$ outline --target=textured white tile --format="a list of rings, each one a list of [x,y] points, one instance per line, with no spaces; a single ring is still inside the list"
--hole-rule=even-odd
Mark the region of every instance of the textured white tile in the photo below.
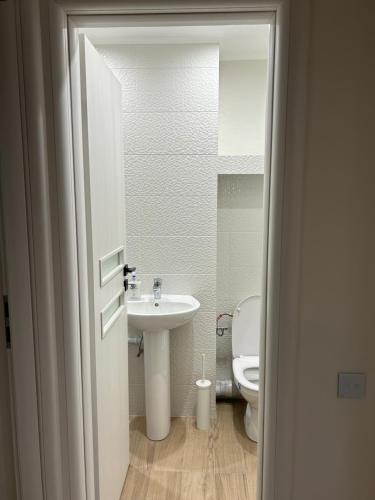
[[[202,351],[195,351],[190,348],[189,350],[184,352],[180,349],[176,348],[173,353],[172,370],[172,376],[176,385],[186,385],[190,383],[193,384],[202,377],[202,372],[201,365],[202,367],[201,357]],[[208,351],[206,350],[202,352],[206,355],[206,377],[211,381],[215,379],[216,373],[216,349]]]
[[[219,208],[217,211],[217,227],[218,233],[243,232],[263,232],[264,226],[264,212],[263,208]],[[218,237],[220,241],[220,236],[218,236]]]
[[[217,336],[217,341],[225,339],[231,331],[232,325],[232,318],[228,316],[224,316],[218,320],[218,326],[221,328],[225,328],[223,336]],[[223,313],[231,313],[234,311],[230,311],[224,310],[226,311],[219,311],[219,309],[216,313],[216,316]]]
[[[133,69],[113,69],[113,73],[119,81],[121,85],[122,91],[124,94],[131,93],[129,92],[135,93],[137,86],[137,70]],[[121,110],[124,111],[124,109]]]
[[[223,271],[225,269],[230,269],[231,265],[232,266],[236,264],[230,261],[230,242],[231,232],[222,232],[218,233],[217,246],[217,267],[218,273]]]
[[[218,174],[264,174],[264,155],[245,155],[243,156],[217,156],[217,170]]]
[[[231,217],[230,226],[230,230],[234,232],[242,231],[245,232],[247,231],[252,232],[263,232],[264,226],[264,212],[263,208],[251,208],[239,209],[234,208],[230,210]]]
[[[118,68],[177,68],[196,67],[218,68],[219,64],[219,47],[215,44],[154,45],[112,45],[98,46],[97,49],[103,56],[107,64],[111,69]]]
[[[258,232],[232,232],[230,235],[230,261],[232,266],[256,266],[260,267],[262,263],[263,234]]]
[[[248,208],[263,208],[263,175],[236,174],[238,175],[219,175],[218,180],[218,208],[237,208],[241,209]]]
[[[194,335],[193,340],[193,346],[195,351],[202,349],[210,350],[215,348],[216,324],[216,311],[203,311],[200,309],[198,313],[195,317],[193,321],[193,331]]]
[[[172,113],[122,113],[122,124],[124,136],[124,154],[130,154],[215,154],[217,150],[217,112],[188,112]]]
[[[175,330],[172,335],[171,341],[172,363],[172,374],[175,384],[182,385],[193,383],[199,378],[201,378],[201,354],[206,353],[206,375],[210,380],[214,380],[216,369],[216,355],[215,322],[216,312],[202,313],[199,311],[193,321]]]
[[[149,112],[218,111],[218,70],[214,68],[162,68],[141,68],[139,69],[131,69],[113,70],[122,84],[122,111],[129,112]]]
[[[237,304],[247,296],[256,294],[260,295],[262,271],[260,263],[262,250],[262,237],[264,212],[262,206],[263,176],[253,175],[220,175],[218,182],[218,247],[217,286],[217,313],[232,312]],[[232,350],[230,329],[226,330],[223,337],[217,337],[216,342],[216,375],[218,380],[227,380],[233,377],[231,360]],[[231,321],[226,318],[220,321],[220,325],[231,327]],[[249,234],[248,230],[255,231]]]
[[[216,372],[217,379],[218,381],[223,380],[233,380],[232,364],[231,357],[231,353],[229,353],[227,357],[222,359],[217,359]]]
[[[219,234],[217,245],[217,265],[219,269],[229,269],[233,267],[250,266],[261,267],[262,263],[263,241],[263,234],[258,232],[223,232]]]
[[[128,237],[128,261],[137,265],[143,293],[150,293],[153,276],[162,275],[164,292],[192,294],[201,302],[201,307],[193,322],[172,333],[171,344],[172,392],[172,414],[177,415],[195,415],[196,394],[193,382],[200,369],[200,352],[205,351],[208,355],[207,364],[212,383],[211,412],[215,413],[216,336],[215,331],[216,303],[216,214],[217,173],[244,173],[260,171],[263,165],[262,159],[254,157],[231,158],[217,158],[217,73],[219,61],[219,48],[212,45],[147,46],[102,47],[102,52],[122,86],[122,110],[135,113],[123,113],[124,157],[128,235],[140,234],[140,238]],[[145,414],[143,357],[136,358],[137,346],[129,346],[130,414]],[[237,229],[242,230],[248,214],[239,214],[237,225]],[[232,294],[228,282],[223,283],[227,303]],[[230,256],[231,247],[228,242],[226,258]],[[145,234],[157,234],[158,237],[145,238]],[[221,272],[220,283],[226,280]],[[160,237],[161,233],[174,237]],[[190,237],[177,237],[180,233]],[[222,262],[228,263],[223,254]]]
[[[129,386],[129,414],[132,416],[141,415],[141,416],[145,415],[145,389],[144,384],[140,385],[134,385],[130,383]]]
[[[217,188],[216,156],[194,155],[124,155],[125,181],[125,186],[127,195],[137,194],[148,195],[165,195],[178,196],[187,195],[216,196]]]
[[[233,380],[232,359],[232,343],[231,330],[227,330],[222,337],[216,337],[216,376],[217,380]]]
[[[135,109],[136,105],[137,95],[137,69],[113,69],[113,72],[119,81],[121,85],[121,97],[122,103],[121,110],[122,112],[131,110]]]
[[[216,198],[212,197],[194,196],[155,196],[150,195],[146,196],[128,196],[126,214],[127,234],[131,236],[216,236]]]
[[[127,244],[128,261],[137,266],[139,273],[152,274],[166,273],[169,274],[215,274],[216,270],[215,260],[216,250],[216,237],[152,237],[148,238],[140,237],[128,237]]]
[[[144,384],[144,360],[143,355],[137,357],[138,350],[138,346],[133,344],[128,344],[128,360],[129,380],[129,384],[138,385]]]
[[[232,313],[239,302],[248,296],[261,294],[261,289],[262,271],[260,267],[252,266],[246,267],[233,267],[224,273],[219,273],[217,279],[217,295],[216,299],[217,303],[217,310],[220,312],[227,312]]]
[[[232,209],[228,208],[218,208],[217,211],[217,222],[218,242],[220,239],[219,233],[224,232],[229,233],[232,229]]]
[[[178,385],[173,383],[171,402],[171,410],[172,416],[191,416],[195,415],[196,410],[196,389],[193,384],[183,385]]]
[[[187,385],[173,385],[173,395],[171,403],[172,416],[196,416],[196,405],[197,393],[196,388],[194,384]],[[216,413],[216,402],[215,391],[216,383],[214,380],[211,389],[211,417],[214,417]]]
[[[216,275],[214,274],[209,275],[205,274],[179,274],[175,275],[169,274],[162,274],[160,273],[157,275],[163,279],[162,289],[163,293],[170,294],[192,295],[201,303],[200,312],[215,311],[216,305]],[[142,283],[141,286],[141,292],[144,294],[148,294],[152,293],[152,287],[153,279],[157,274],[140,274],[138,276]]]
[[[218,68],[219,62],[219,47],[215,44],[181,44],[176,45],[138,45],[136,49],[137,57],[137,67],[179,68],[188,67],[211,67]]]
[[[171,339],[172,352],[176,353],[191,352],[205,352],[215,350],[215,336],[216,312],[203,312],[199,310],[193,321],[176,329]]]
[[[232,342],[231,329],[225,331],[224,335],[222,337],[216,336],[216,352],[217,362],[225,366],[229,366],[231,369],[232,363]],[[218,375],[217,376],[219,379]]]
[[[137,46],[133,45],[103,45],[97,47],[98,52],[103,56],[106,63],[111,69],[124,68],[133,68],[137,66]]]

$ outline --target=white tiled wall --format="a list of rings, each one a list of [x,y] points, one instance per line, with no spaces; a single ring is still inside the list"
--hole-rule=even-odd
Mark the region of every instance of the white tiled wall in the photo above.
[[[207,373],[213,382],[211,411],[215,410],[216,346],[215,324],[216,310],[217,206],[217,173],[263,172],[263,158],[259,156],[249,157],[217,157],[218,122],[218,90],[219,46],[209,44],[168,46],[103,46],[98,48],[122,84],[123,94],[122,123],[123,127],[127,225],[127,262],[137,266],[142,284],[142,293],[151,293],[153,276],[163,277],[163,293],[192,294],[200,301],[201,307],[193,322],[172,332],[171,343],[172,411],[174,415],[194,415],[195,395],[194,381],[200,376],[200,353],[206,353]],[[143,357],[136,357],[137,346],[129,345],[129,372],[130,414],[144,414]],[[133,336],[137,334],[129,328],[129,334]]]
[[[108,64],[122,83],[123,95],[122,123],[123,127],[127,222],[127,261],[138,268],[143,293],[151,293],[153,276],[163,277],[163,292],[193,294],[201,303],[201,308],[193,322],[171,333],[172,412],[176,415],[193,415],[195,401],[194,382],[199,376],[201,351],[206,353],[208,375],[214,382],[216,359],[215,324],[216,304],[216,258],[217,164],[218,112],[219,50],[217,45],[200,45],[104,47],[100,49]],[[130,413],[144,414],[143,357],[135,357],[136,346],[129,347]]]
[[[232,313],[236,305],[247,296],[261,293],[263,225],[263,175],[219,175],[218,181],[217,244],[217,313]],[[217,339],[217,380],[223,380],[232,379],[231,354],[232,350],[231,341],[231,319],[223,318],[218,326],[230,327],[224,336]]]

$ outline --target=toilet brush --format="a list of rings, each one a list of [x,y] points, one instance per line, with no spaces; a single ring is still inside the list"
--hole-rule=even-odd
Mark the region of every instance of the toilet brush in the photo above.
[[[212,384],[210,380],[206,379],[205,366],[205,356],[204,352],[201,356],[202,356],[202,378],[196,381],[197,391],[197,412],[196,410],[197,417],[196,421],[198,429],[203,430],[208,430],[210,427],[210,389]]]

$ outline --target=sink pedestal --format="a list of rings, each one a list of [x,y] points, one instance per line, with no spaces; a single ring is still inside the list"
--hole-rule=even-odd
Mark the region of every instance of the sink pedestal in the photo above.
[[[153,295],[142,295],[140,300],[128,300],[128,314],[129,324],[138,330],[143,331],[144,343],[145,396],[146,410],[146,425],[148,438],[152,440],[161,440],[167,437],[170,429],[171,412],[170,393],[170,332],[192,320],[199,309],[200,303],[194,297],[186,295],[166,295],[156,301]]]
[[[156,331],[144,331],[144,359],[145,381],[146,428],[147,437],[152,440],[162,440],[169,435],[171,414],[170,403],[170,337],[169,330],[163,329]]]

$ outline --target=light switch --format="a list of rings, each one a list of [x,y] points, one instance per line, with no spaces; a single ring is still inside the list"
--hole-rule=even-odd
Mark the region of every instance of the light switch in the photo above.
[[[366,373],[349,373],[339,372],[338,375],[338,397],[341,398],[360,399],[364,398],[366,391]]]

